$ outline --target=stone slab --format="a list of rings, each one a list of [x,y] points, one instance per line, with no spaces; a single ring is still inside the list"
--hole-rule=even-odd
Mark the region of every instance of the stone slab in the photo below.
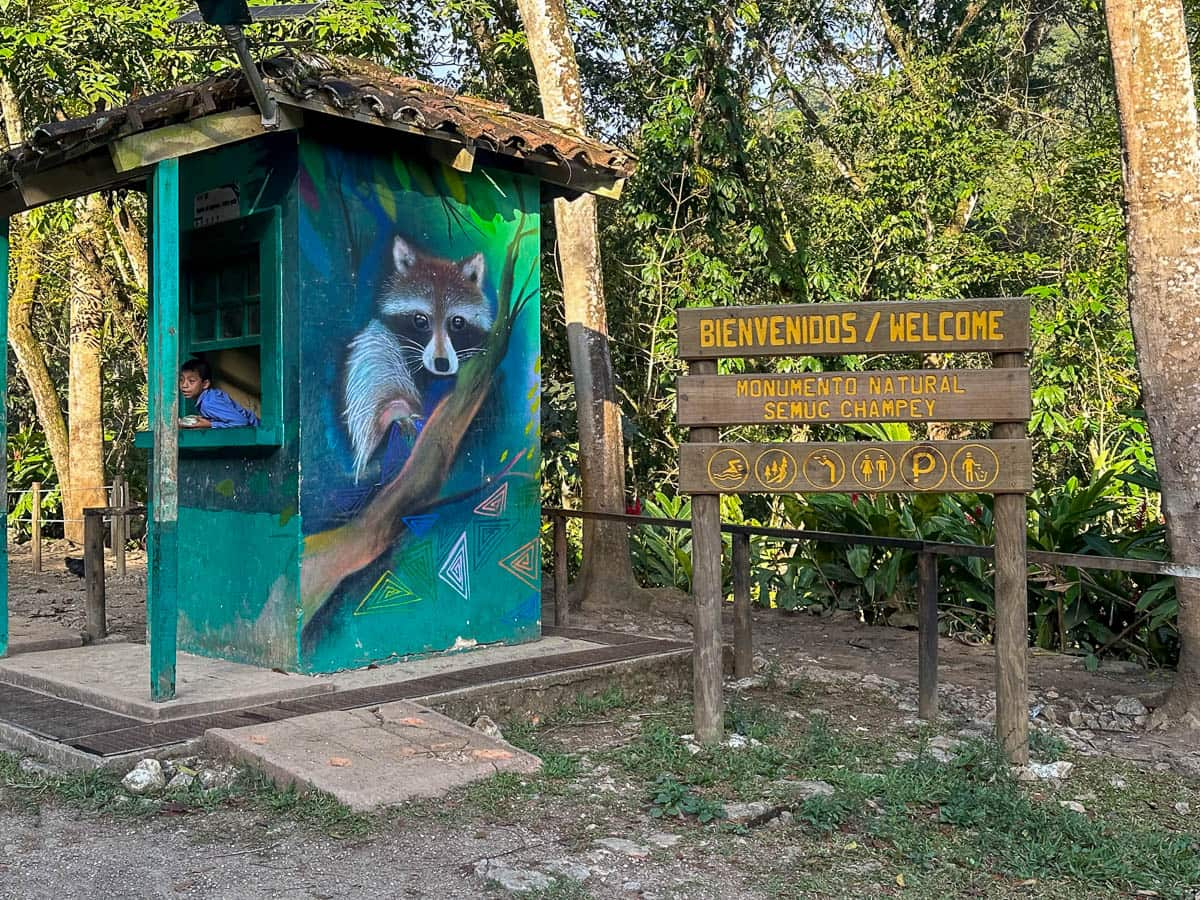
[[[406,701],[398,701],[367,709],[327,712],[235,729],[211,729],[205,735],[208,749],[260,769],[281,786],[295,785],[325,791],[353,809],[366,812],[417,798],[439,797],[455,788],[505,772],[533,774],[542,765],[537,757],[419,705]]]
[[[9,623],[9,641],[7,654],[9,657],[20,654],[81,647],[83,643],[82,633],[60,627],[48,621],[13,616]]]
[[[184,653],[178,653],[176,699],[156,704],[149,699],[149,650],[146,644],[118,643],[24,654],[0,660],[0,682],[17,685],[150,722],[231,710],[330,692],[336,688],[329,680],[280,673],[272,670]]]

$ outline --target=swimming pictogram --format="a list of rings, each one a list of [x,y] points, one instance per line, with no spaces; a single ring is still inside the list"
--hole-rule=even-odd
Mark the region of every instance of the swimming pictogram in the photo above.
[[[750,471],[749,463],[744,454],[737,450],[729,448],[723,448],[712,454],[708,461],[708,474],[710,482],[719,489],[726,491],[734,490],[740,487],[747,481]]]

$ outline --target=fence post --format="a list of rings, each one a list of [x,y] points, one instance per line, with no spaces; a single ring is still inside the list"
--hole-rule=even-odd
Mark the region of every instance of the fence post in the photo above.
[[[695,739],[702,744],[720,744],[724,735],[722,608],[723,597],[722,566],[723,547],[720,526],[720,495],[714,494],[693,494],[691,503],[693,565],[694,629],[693,674],[694,707],[693,722]],[[719,438],[719,429],[710,427],[692,427],[689,436],[690,442],[716,442]],[[689,372],[694,375],[716,374],[717,368],[716,360],[689,360]]]
[[[117,475],[114,481],[114,501],[112,505],[121,511],[113,515],[113,544],[116,566],[116,573],[121,576],[126,575],[126,546],[129,534],[128,503],[128,487],[123,476]]]
[[[753,675],[753,649],[750,583],[750,539],[748,534],[735,532],[732,536],[732,555],[734,598],[734,667],[735,677],[739,679]]]
[[[86,595],[86,627],[89,638],[93,641],[107,637],[104,556],[104,523],[102,514],[88,510],[84,510],[84,571]]]
[[[570,617],[568,591],[567,553],[568,549],[566,523],[566,517],[557,513],[553,518],[554,587],[555,617],[555,626],[564,627],[569,625]]]
[[[32,555],[33,571],[39,575],[42,571],[42,541],[41,526],[42,486],[41,482],[34,482],[31,487],[32,499],[31,524]]]
[[[1019,766],[1028,762],[1028,593],[1026,498],[1023,493],[1001,493],[994,496],[993,516],[995,535],[995,582],[996,732],[998,741],[1011,762]],[[993,426],[992,436],[999,439],[1027,437],[1027,424],[1022,423],[998,423]],[[993,353],[993,368],[1019,368],[1025,365],[1024,354],[1019,352]]]
[[[919,631],[919,717],[926,720],[936,719],[938,712],[938,676],[937,669],[938,647],[938,600],[939,584],[937,556],[933,552],[921,551],[918,555]]]

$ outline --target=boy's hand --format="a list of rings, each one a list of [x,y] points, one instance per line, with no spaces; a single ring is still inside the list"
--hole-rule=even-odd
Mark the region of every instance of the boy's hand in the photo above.
[[[212,428],[212,423],[210,419],[198,416],[191,416],[180,420],[180,427],[188,429]]]

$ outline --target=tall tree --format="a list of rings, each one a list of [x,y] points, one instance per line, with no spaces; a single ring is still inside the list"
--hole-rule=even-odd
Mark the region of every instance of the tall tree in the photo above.
[[[595,196],[586,194],[574,200],[556,199],[554,206],[558,259],[561,271],[566,323],[578,414],[583,508],[593,512],[624,513],[626,488],[621,412],[616,399],[603,286]],[[587,133],[580,76],[563,0],[517,0],[538,82],[544,117],[583,134]],[[584,520],[583,566],[576,584],[576,596],[586,603],[636,593],[626,526],[620,523]]]
[[[115,301],[116,290],[103,265],[103,236],[107,211],[103,199],[97,194],[77,202],[78,210],[72,236],[74,245],[71,260],[70,326],[68,408],[70,446],[69,491],[64,491],[64,529],[66,538],[76,543],[83,543],[83,508],[106,506],[104,467],[104,434],[101,405],[101,355],[106,306]]]
[[[1200,154],[1200,138],[1183,5],[1179,0],[1106,0],[1106,10],[1124,154],[1128,269],[1128,296],[1146,412],[1155,453],[1172,556],[1178,563],[1200,565],[1200,396],[1197,392],[1196,355],[1200,342]],[[1200,581],[1179,578],[1176,588],[1179,602],[1178,627],[1182,644],[1176,680],[1166,704],[1155,714],[1160,723],[1175,719],[1200,728]]]

